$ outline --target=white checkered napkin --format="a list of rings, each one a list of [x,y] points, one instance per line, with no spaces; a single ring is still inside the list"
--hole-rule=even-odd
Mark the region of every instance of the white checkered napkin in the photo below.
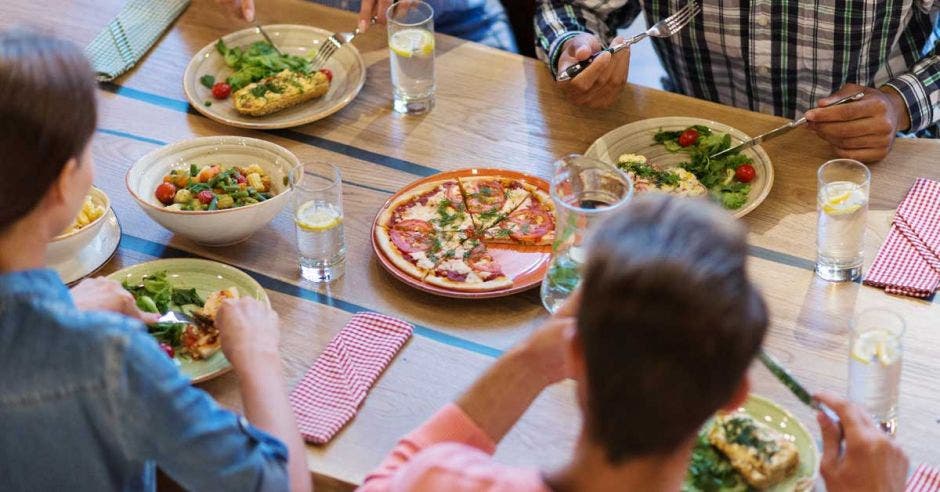
[[[931,467],[925,464],[922,464],[917,467],[912,475],[908,479],[906,487],[906,492],[940,492],[940,470]]]
[[[85,52],[96,73],[98,80],[109,81],[121,75],[132,67],[139,61],[189,4],[191,0],[130,0],[118,14],[96,37],[86,48]]]
[[[940,271],[940,182],[919,177],[915,182],[905,199],[898,208],[894,221],[924,257]]]
[[[930,265],[898,228],[894,223],[889,233],[865,279],[864,284],[885,289],[886,293],[903,295],[922,298],[930,297],[940,285],[940,273],[934,270]]]
[[[290,395],[290,400],[302,435],[306,441],[321,444],[328,442],[346,424],[352,419],[372,386],[413,333],[414,326],[398,319],[372,312],[363,312],[355,315],[340,332],[336,335]]]

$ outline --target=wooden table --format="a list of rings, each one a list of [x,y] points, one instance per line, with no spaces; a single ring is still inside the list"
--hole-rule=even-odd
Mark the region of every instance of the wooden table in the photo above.
[[[781,119],[628,84],[616,108],[604,112],[578,108],[565,102],[542,63],[445,36],[437,38],[437,107],[426,116],[404,117],[391,111],[389,73],[384,29],[376,28],[355,41],[369,68],[364,90],[351,105],[326,120],[288,131],[258,132],[225,127],[196,114],[185,101],[181,85],[183,70],[193,53],[221,35],[245,27],[216,10],[213,2],[196,0],[135,70],[100,91],[100,127],[94,143],[98,186],[108,192],[124,231],[119,253],[104,272],[160,257],[197,257],[224,261],[245,270],[266,288],[283,321],[283,358],[292,386],[353,313],[367,309],[400,317],[417,324],[416,334],[374,388],[355,420],[329,446],[309,448],[309,467],[321,483],[342,487],[359,483],[402,435],[460,393],[496,356],[535,330],[546,317],[536,291],[490,301],[456,301],[423,294],[393,279],[377,264],[369,240],[371,220],[390,193],[419,177],[446,170],[476,166],[503,167],[547,176],[552,162],[564,153],[583,152],[593,140],[619,125],[646,118],[673,115],[697,116],[729,124],[754,135],[781,124]],[[776,183],[766,202],[743,220],[750,229],[752,275],[763,289],[772,310],[772,325],[766,346],[814,390],[846,391],[848,320],[861,308],[884,306],[902,314],[907,321],[899,437],[914,462],[940,462],[940,358],[940,307],[938,303],[890,296],[857,283],[831,284],[818,280],[812,272],[815,249],[815,169],[833,156],[828,145],[803,129],[763,145],[775,164]],[[124,189],[124,171],[138,158],[163,144],[193,137],[223,134],[261,137],[287,147],[303,160],[325,160],[340,166],[345,180],[346,235],[349,249],[346,277],[324,288],[300,280],[290,217],[285,213],[238,248],[209,249],[175,236],[146,217]],[[571,381],[548,389],[501,444],[496,458],[509,464],[551,467],[563,462],[580,427]],[[916,177],[940,178],[940,141],[899,140],[887,161],[872,166],[872,194],[866,241],[867,267],[885,236],[894,210]],[[0,25],[33,24],[85,46],[125,3],[118,0],[33,1],[5,5]],[[355,15],[294,0],[264,0],[257,15],[263,23],[299,23],[346,31],[355,25]],[[818,435],[811,412],[760,366],[752,368],[756,392],[771,397],[795,413]],[[235,377],[232,373],[200,386],[228,407],[241,407]]]

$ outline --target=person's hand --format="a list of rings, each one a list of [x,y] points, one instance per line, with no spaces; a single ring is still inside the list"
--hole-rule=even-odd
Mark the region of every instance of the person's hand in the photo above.
[[[74,303],[79,310],[88,311],[106,311],[121,314],[141,321],[147,324],[156,323],[160,315],[156,313],[148,313],[139,309],[132,294],[125,289],[119,282],[101,277],[85,279],[70,290]]]
[[[809,128],[832,145],[839,157],[854,159],[865,162],[876,162],[886,157],[893,143],[897,132],[906,130],[910,127],[909,116],[904,101],[895,90],[887,86],[881,90],[861,86],[854,84],[847,84],[834,94],[819,101],[819,107],[806,112]],[[855,102],[829,107],[833,101],[864,91],[864,98]]]
[[[835,411],[840,419],[844,430],[845,448],[840,455],[839,431],[838,426],[832,422],[820,411],[817,416],[823,439],[823,453],[820,470],[825,482],[828,492],[856,491],[860,490],[884,492],[904,490],[909,462],[903,451],[890,437],[879,429],[864,410],[858,406],[828,394],[821,394],[815,396]]]
[[[216,317],[215,326],[220,330],[222,350],[226,357],[237,370],[246,370],[261,364],[279,363],[279,318],[275,311],[252,298],[241,298],[236,300],[231,299],[224,301]]]
[[[569,377],[569,372],[566,362],[567,347],[575,333],[577,309],[580,302],[580,289],[573,293],[550,319],[533,333],[520,347],[530,365],[536,369],[536,373],[544,376],[544,385],[548,386]]]
[[[626,82],[629,68],[630,49],[626,48],[614,55],[603,53],[594,60],[589,67],[569,81],[559,83],[571,102],[592,108],[605,108],[611,106],[619,97]],[[566,40],[561,48],[556,71],[561,72],[580,61],[584,60],[603,48],[598,38],[593,34],[583,33]],[[618,37],[613,40],[612,45],[622,42],[622,38]]]
[[[232,14],[249,22],[253,21],[255,12],[254,5],[254,0],[215,0],[216,4],[224,7],[231,11]]]

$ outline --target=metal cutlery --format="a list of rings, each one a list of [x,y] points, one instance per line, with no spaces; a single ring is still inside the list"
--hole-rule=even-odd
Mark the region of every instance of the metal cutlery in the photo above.
[[[158,323],[180,323],[193,324],[195,319],[181,312],[175,311],[169,311],[158,319]]]
[[[362,32],[358,26],[353,32],[335,33],[325,40],[317,52],[316,56],[311,60],[311,70],[316,71],[323,67],[328,60],[332,57],[335,52],[345,44],[349,43]],[[370,24],[375,24],[377,17],[373,16],[370,20]]]
[[[255,22],[255,26],[258,31],[265,39],[275,50],[280,56],[284,56],[284,54],[277,46],[262,27],[260,23]]]
[[[738,145],[712,155],[710,158],[716,158],[745,150],[773,138],[786,133],[793,129],[807,123],[806,117],[801,118],[790,122],[769,132],[763,134],[753,138]],[[860,92],[853,95],[842,98],[832,103],[828,107],[839,105],[860,100],[864,97],[864,93]]]
[[[606,51],[613,54],[648,37],[670,37],[678,32],[687,25],[702,10],[696,0],[692,1],[672,15],[656,23],[646,31],[624,41],[593,54],[587,59],[570,66],[557,75],[556,81],[568,81],[583,71],[599,56]]]

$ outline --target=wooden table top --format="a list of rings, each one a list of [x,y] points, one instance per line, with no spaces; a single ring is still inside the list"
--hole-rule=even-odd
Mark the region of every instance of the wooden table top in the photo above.
[[[392,112],[385,30],[376,28],[355,41],[369,68],[365,88],[349,106],[323,121],[290,130],[262,132],[225,127],[195,113],[185,100],[181,82],[184,69],[194,52],[222,35],[246,26],[217,10],[213,2],[195,1],[135,69],[100,91],[100,127],[93,145],[97,185],[108,193],[124,231],[119,251],[103,272],[160,257],[201,257],[226,262],[246,271],[266,288],[283,321],[282,353],[292,387],[354,312],[372,310],[406,319],[418,326],[415,335],[376,385],[353,422],[326,447],[309,446],[309,466],[320,483],[341,487],[359,483],[401,437],[466,388],[499,354],[531,333],[547,318],[536,290],[496,300],[458,301],[431,296],[408,287],[386,274],[375,258],[369,241],[372,218],[391,193],[417,178],[445,170],[477,166],[511,168],[547,177],[553,161],[566,153],[581,152],[607,131],[632,121],[659,116],[696,116],[728,124],[754,135],[780,125],[782,119],[628,84],[616,107],[602,112],[568,105],[541,62],[445,36],[437,36],[437,107],[426,116],[406,117]],[[828,144],[800,128],[763,146],[775,164],[775,185],[765,203],[743,219],[750,230],[752,276],[763,289],[772,311],[772,325],[766,344],[812,390],[846,391],[849,320],[859,309],[880,306],[902,313],[907,323],[898,438],[914,462],[937,462],[940,437],[940,306],[934,302],[895,297],[857,283],[829,284],[814,277],[816,167],[833,156]],[[212,134],[262,137],[292,150],[302,161],[323,160],[339,165],[343,173],[348,252],[346,277],[319,289],[299,278],[291,219],[286,212],[237,248],[203,248],[160,227],[141,211],[124,188],[124,173],[136,159],[166,143]],[[580,426],[570,380],[547,389],[499,447],[496,458],[508,464],[552,467],[564,462]],[[887,160],[872,166],[871,206],[866,235],[866,268],[887,233],[893,211],[916,177],[940,178],[940,141],[899,140]],[[6,4],[0,26],[32,25],[85,46],[123,6],[121,0],[31,1]],[[261,23],[300,23],[336,31],[354,28],[355,15],[296,0],[267,0],[258,6]],[[812,414],[760,365],[753,366],[754,392],[770,397],[797,415],[818,436]],[[231,373],[200,386],[228,407],[241,408],[235,375]]]

